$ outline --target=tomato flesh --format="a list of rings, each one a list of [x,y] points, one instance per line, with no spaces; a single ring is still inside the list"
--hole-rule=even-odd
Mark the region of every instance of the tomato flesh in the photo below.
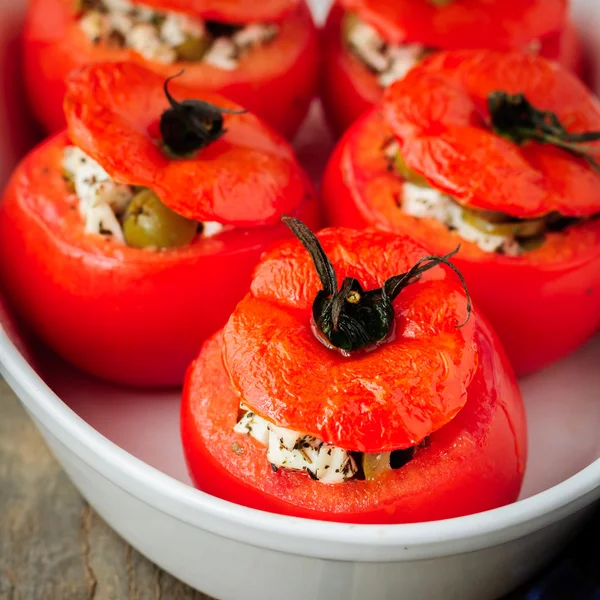
[[[416,218],[403,212],[397,203],[402,196],[403,179],[389,169],[381,148],[393,137],[380,110],[373,110],[354,125],[338,145],[327,167],[322,192],[328,222],[335,225],[354,228],[374,226],[380,229],[406,235],[427,244],[435,253],[447,253],[461,244],[461,251],[453,260],[465,276],[476,305],[487,315],[498,334],[517,373],[523,375],[537,370],[572,352],[600,328],[600,218],[585,220],[558,233],[549,233],[542,247],[515,257],[485,252],[473,243],[448,230],[444,224],[432,218]]]
[[[57,132],[64,128],[65,121],[62,109],[66,76],[76,68],[92,63],[125,61],[140,64],[165,78],[186,69],[179,81],[199,93],[203,91],[217,91],[239,103],[263,119],[287,137],[294,135],[305,116],[317,85],[318,49],[317,33],[308,7],[303,3],[281,22],[279,36],[269,44],[252,49],[235,71],[222,70],[204,63],[176,63],[167,65],[149,61],[133,51],[91,44],[79,27],[72,0],[31,0],[24,32],[24,73],[30,101],[36,116],[48,132]]]
[[[490,329],[479,320],[475,336],[480,359],[477,371],[468,389],[468,402],[454,419],[432,435],[428,446],[418,451],[413,459],[403,467],[375,480],[354,480],[334,485],[323,484],[312,480],[304,473],[279,470],[275,473],[266,459],[266,448],[250,437],[233,431],[238,415],[239,397],[232,386],[222,362],[222,334],[217,334],[205,343],[199,357],[189,369],[184,388],[181,416],[182,441],[190,473],[197,487],[215,496],[256,509],[299,517],[353,523],[403,523],[428,521],[461,516],[499,507],[516,500],[521,486],[526,458],[526,433],[524,412],[519,391],[505,357]]]
[[[69,142],[65,134],[58,134],[30,153],[16,170],[6,190],[0,210],[0,281],[13,307],[45,342],[62,356],[80,368],[101,378],[130,385],[155,386],[180,384],[187,366],[196,354],[203,339],[222,326],[249,286],[252,270],[265,248],[274,241],[288,236],[289,232],[282,224],[248,229],[230,229],[213,238],[198,238],[189,246],[162,252],[139,250],[120,245],[96,235],[85,234],[77,208],[77,197],[69,193],[61,175],[62,150]],[[306,199],[295,213],[315,226],[318,220],[314,200],[308,182]]]

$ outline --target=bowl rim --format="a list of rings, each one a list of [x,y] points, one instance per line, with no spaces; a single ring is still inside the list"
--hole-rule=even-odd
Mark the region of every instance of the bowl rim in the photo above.
[[[26,407],[57,440],[97,472],[132,496],[180,521],[252,545],[297,554],[340,560],[374,561],[407,560],[466,552],[507,542],[542,528],[592,502],[600,493],[600,458],[559,484],[540,493],[506,506],[473,515],[426,523],[383,525],[360,525],[321,521],[273,514],[245,507],[207,494],[173,478],[133,456],[97,431],[74,412],[52,391],[10,339],[0,323],[0,371]],[[88,451],[77,452],[76,445]]]

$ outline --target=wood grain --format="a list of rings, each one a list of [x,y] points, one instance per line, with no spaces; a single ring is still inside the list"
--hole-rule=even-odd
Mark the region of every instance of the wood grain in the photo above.
[[[211,600],[206,596],[193,590],[160,570],[125,543],[97,516],[72,485],[48,450],[8,385],[0,377],[0,600]]]

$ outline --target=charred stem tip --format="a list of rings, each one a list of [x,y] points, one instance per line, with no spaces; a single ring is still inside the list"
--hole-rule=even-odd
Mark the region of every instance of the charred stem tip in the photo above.
[[[177,106],[178,102],[174,99],[170,93],[169,89],[169,85],[172,80],[177,78],[183,75],[186,69],[181,69],[180,71],[166,78],[163,85],[164,92],[169,102],[173,106]]]
[[[337,277],[333,267],[321,245],[317,237],[300,219],[286,215],[282,215],[281,220],[292,232],[305,248],[311,257],[315,266],[323,287],[323,291],[330,297],[338,292]]]
[[[458,328],[464,327],[470,319],[472,308],[471,297],[462,272],[449,260],[453,257],[460,251],[460,243],[455,249],[443,256],[435,255],[431,255],[425,256],[418,260],[407,272],[389,279],[384,283],[384,290],[390,299],[393,301],[403,289],[422,274],[440,264],[447,266],[455,272],[459,278],[466,296],[467,304],[467,315],[464,322],[455,326]]]
[[[163,85],[164,93],[172,107],[176,107],[181,103],[174,99],[169,90],[169,85],[171,81],[183,75],[186,70],[182,68],[180,71],[166,78]],[[204,101],[200,101],[206,106],[211,108],[220,113],[225,114],[239,115],[248,113],[248,109],[230,109],[217,106]]]
[[[453,251],[447,254],[442,257],[438,257],[440,263],[441,263],[453,270],[459,278],[466,297],[467,305],[467,314],[465,320],[461,323],[456,323],[456,328],[462,328],[467,324],[471,316],[472,310],[472,302],[470,293],[464,277],[462,273],[449,259],[456,255],[460,251],[461,245],[459,244]]]

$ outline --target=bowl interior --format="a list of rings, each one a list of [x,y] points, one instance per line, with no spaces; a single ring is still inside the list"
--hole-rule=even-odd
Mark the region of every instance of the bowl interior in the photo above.
[[[113,386],[86,376],[36,344],[21,340],[8,313],[0,309],[0,322],[11,339],[20,345],[22,352],[31,357],[37,371],[60,399],[88,424],[124,450],[166,474],[186,484],[190,483],[183,456],[178,429],[179,390],[161,391],[142,391]],[[572,356],[522,381],[529,422],[530,452],[522,498],[526,498],[550,488],[577,473],[600,458],[600,440],[596,433],[600,427],[600,404],[597,399],[600,388],[600,371],[597,367],[597,358],[600,354],[600,335]],[[316,183],[332,147],[332,141],[327,132],[319,106],[315,104],[308,120],[295,143],[301,159]],[[600,6],[595,6],[595,0],[575,2],[574,13],[579,22],[591,56],[600,56],[600,39],[595,32],[600,31]],[[0,100],[0,124],[11,122],[23,131],[29,131],[29,122],[25,111],[17,117],[8,110],[18,96],[20,88],[5,86],[5,97]],[[23,136],[20,144],[0,144],[0,186],[22,151],[25,144]],[[314,0],[313,4],[321,17],[326,11],[328,1]],[[591,77],[600,82],[600,60],[590,70]],[[11,46],[0,46],[0,54],[7,57]],[[19,17],[18,2],[14,6],[15,23]],[[10,99],[6,94],[15,94]]]

